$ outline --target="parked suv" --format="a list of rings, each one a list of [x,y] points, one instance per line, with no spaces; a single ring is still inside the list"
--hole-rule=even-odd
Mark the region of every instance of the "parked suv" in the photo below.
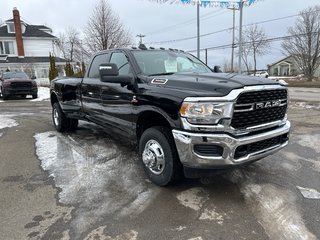
[[[24,72],[5,72],[0,75],[0,87],[2,96],[4,100],[8,99],[11,96],[15,95],[19,95],[25,97],[28,95],[32,95],[33,99],[37,98],[38,96],[38,90],[37,85],[35,81],[30,79]]]

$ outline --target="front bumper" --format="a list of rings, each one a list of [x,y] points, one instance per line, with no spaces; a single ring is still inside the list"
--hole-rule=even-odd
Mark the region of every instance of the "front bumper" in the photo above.
[[[270,131],[248,136],[236,138],[227,134],[197,133],[193,133],[176,130],[172,130],[173,134],[180,159],[180,160],[185,167],[204,169],[214,169],[225,168],[239,165],[260,159],[280,150],[288,144],[288,140],[285,141],[255,152],[251,152],[248,154],[239,158],[235,158],[235,152],[238,147],[259,142],[265,140],[274,138],[289,133],[291,124],[288,120],[284,125]],[[223,148],[223,152],[221,156],[207,156],[198,154],[194,150],[194,145],[201,145],[213,144]]]
[[[21,88],[5,88],[4,90],[3,88],[3,93],[1,94],[10,95],[36,95],[38,93],[38,89],[36,88],[29,89]]]

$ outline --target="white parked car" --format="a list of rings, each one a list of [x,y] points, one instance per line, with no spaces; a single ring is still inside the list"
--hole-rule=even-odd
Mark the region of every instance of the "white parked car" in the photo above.
[[[268,72],[266,71],[257,71],[255,76],[264,78],[268,78],[269,76]],[[254,74],[251,74],[251,76],[254,76]]]

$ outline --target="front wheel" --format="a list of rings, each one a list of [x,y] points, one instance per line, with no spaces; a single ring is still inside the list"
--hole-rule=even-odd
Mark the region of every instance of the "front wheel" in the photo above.
[[[156,184],[160,186],[164,186],[169,184],[180,178],[182,170],[181,169],[181,165],[174,142],[173,138],[169,129],[165,127],[153,127],[146,130],[142,135],[139,142],[139,156],[143,164],[146,173],[151,181]]]
[[[33,94],[32,97],[33,99],[37,99],[38,98],[38,94]]]

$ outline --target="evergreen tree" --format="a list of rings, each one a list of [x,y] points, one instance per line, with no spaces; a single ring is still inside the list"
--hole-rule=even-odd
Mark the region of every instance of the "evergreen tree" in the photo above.
[[[74,71],[72,66],[70,62],[67,62],[65,68],[65,70],[66,76],[70,77],[74,76]]]
[[[54,79],[58,76],[58,70],[56,66],[55,59],[55,57],[49,53],[49,59],[50,63],[49,72],[49,79],[50,81]]]
[[[83,77],[86,71],[86,67],[84,62],[82,62],[81,70],[82,72]]]

